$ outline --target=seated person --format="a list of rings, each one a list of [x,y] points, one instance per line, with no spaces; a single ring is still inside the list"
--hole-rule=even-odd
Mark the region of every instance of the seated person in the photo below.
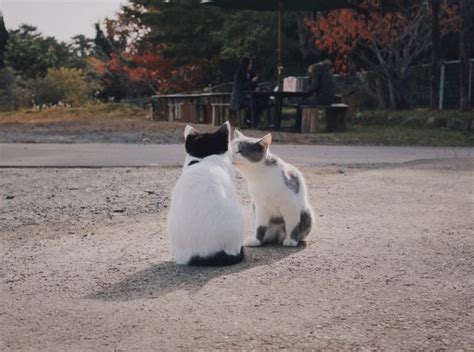
[[[301,131],[302,110],[303,106],[326,106],[332,104],[335,96],[335,84],[333,75],[331,71],[331,63],[328,59],[314,64],[308,67],[309,79],[309,92],[312,93],[310,97],[305,98],[298,104],[296,120],[296,130]]]
[[[246,114],[244,123],[250,128],[252,124],[251,119],[251,103],[250,98],[246,96],[245,91],[253,90],[257,87],[258,75],[256,75],[252,72],[252,68],[253,64],[251,59],[247,57],[243,57],[240,62],[240,64],[234,78],[234,84],[232,93],[230,101],[230,111],[237,112],[242,109],[246,109]]]

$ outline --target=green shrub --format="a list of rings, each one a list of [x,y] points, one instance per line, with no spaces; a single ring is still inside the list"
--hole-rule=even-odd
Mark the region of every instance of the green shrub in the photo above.
[[[35,95],[34,97],[36,105],[55,105],[59,103],[74,106],[79,106],[91,100],[93,92],[97,89],[96,85],[88,81],[83,71],[78,69],[62,68],[57,69],[50,69],[45,77],[37,79],[34,86]]]

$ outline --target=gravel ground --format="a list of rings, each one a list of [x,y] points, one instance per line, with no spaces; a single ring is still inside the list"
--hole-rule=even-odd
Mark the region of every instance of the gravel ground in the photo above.
[[[473,350],[473,252],[474,246],[473,159],[417,162],[379,167],[352,167],[304,168],[317,219],[315,228],[305,245],[294,249],[271,246],[248,249],[245,262],[237,266],[218,269],[178,267],[173,262],[165,231],[166,214],[171,189],[181,171],[176,168],[84,169],[0,169],[0,350],[97,350],[101,351],[219,349],[300,349]],[[238,180],[245,206],[249,203],[243,180]]]

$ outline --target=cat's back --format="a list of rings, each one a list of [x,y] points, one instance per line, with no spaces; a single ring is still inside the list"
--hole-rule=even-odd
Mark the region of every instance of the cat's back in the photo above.
[[[221,192],[228,193],[233,193],[235,190],[235,177],[229,163],[224,160],[218,160],[218,157],[208,157],[207,160],[203,160],[198,163],[186,167],[176,184],[175,188],[175,192],[184,192],[187,196],[187,198],[203,196],[206,198],[211,197],[216,191],[218,196]]]
[[[266,195],[270,194],[274,196],[279,193],[286,193],[291,189],[290,195],[298,198],[300,196],[306,193],[306,188],[304,178],[302,174],[297,167],[285,161],[279,157],[273,154],[269,154],[266,160],[262,164],[262,166],[255,170],[250,177],[247,178],[252,193],[259,194],[261,193]]]
[[[241,212],[240,202],[235,183],[233,172],[225,166],[225,163],[215,162],[211,156],[209,160],[205,160],[189,167],[184,170],[174,189],[172,196],[172,203],[170,211],[171,220],[178,219],[174,222],[176,227],[185,228],[192,228],[194,232],[199,229],[203,231],[212,232],[215,230],[221,231],[216,228],[216,220],[226,223],[229,227],[236,226],[240,226],[243,216]]]

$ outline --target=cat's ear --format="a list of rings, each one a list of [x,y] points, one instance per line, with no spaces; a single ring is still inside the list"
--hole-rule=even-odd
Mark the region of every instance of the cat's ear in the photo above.
[[[217,131],[216,130],[215,134],[223,134],[227,135],[228,139],[229,140],[230,140],[231,126],[229,122],[227,121],[222,125],[221,125]]]
[[[240,138],[246,137],[237,129],[236,130],[235,128],[234,133],[233,135],[235,139]]]
[[[270,132],[269,134],[267,134],[257,142],[257,143],[261,145],[266,149],[269,147],[272,141],[272,136]]]
[[[184,132],[184,136],[185,140],[190,134],[198,134],[198,131],[193,127],[189,125],[188,124],[185,128]]]

